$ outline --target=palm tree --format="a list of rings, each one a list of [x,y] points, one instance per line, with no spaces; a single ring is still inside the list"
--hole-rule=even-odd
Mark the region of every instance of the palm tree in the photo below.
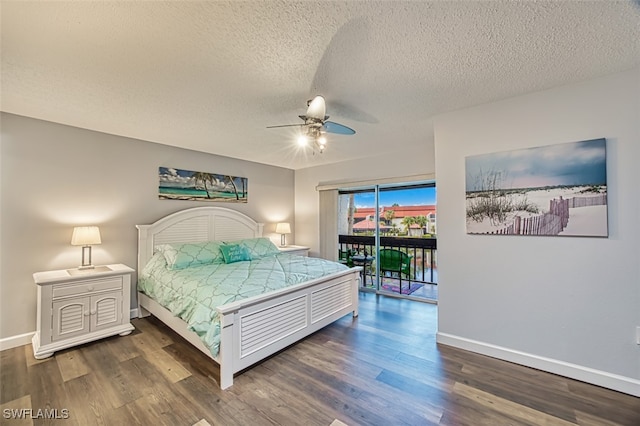
[[[232,176],[228,175],[226,175],[225,178],[227,178],[229,180],[233,187],[236,198],[236,200],[239,200],[239,196],[237,187]]]
[[[196,172],[191,176],[194,180],[194,184],[197,186],[198,182],[202,182],[206,193],[208,198],[210,199],[211,197],[209,193],[209,190],[207,186],[207,182],[211,183],[212,185],[215,181],[215,178],[213,174],[208,173],[204,172]]]
[[[394,220],[395,215],[395,211],[393,210],[386,210],[384,213],[384,218],[388,225],[391,225],[393,218]]]
[[[409,235],[409,230],[411,225],[415,223],[416,223],[416,218],[411,216],[405,216],[402,220],[402,224],[404,225],[406,229],[407,235]]]
[[[354,217],[356,209],[355,208],[355,195],[356,194],[353,193],[349,194],[348,209],[348,230],[347,234],[349,235],[353,235]]]
[[[245,178],[241,178],[242,187],[242,191],[243,197],[244,198],[246,199],[247,195],[246,194],[246,183],[247,179]]]
[[[424,230],[428,222],[428,220],[426,216],[422,215],[415,217],[415,223],[416,223]]]

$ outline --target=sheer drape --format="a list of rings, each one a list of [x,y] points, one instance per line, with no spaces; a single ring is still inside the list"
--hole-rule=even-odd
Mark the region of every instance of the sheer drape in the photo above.
[[[337,189],[319,190],[319,206],[320,210],[319,215],[319,238],[320,256],[325,259],[336,261],[338,257],[338,236],[337,225],[338,193]]]

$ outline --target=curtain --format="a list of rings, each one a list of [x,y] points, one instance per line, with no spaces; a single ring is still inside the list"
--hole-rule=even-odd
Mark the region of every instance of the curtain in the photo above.
[[[337,225],[338,193],[337,189],[319,190],[319,206],[320,210],[319,215],[319,237],[320,257],[329,260],[337,261],[338,257],[338,234]]]

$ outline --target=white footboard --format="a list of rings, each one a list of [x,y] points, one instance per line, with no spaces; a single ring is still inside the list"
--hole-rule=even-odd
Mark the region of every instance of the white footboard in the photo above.
[[[220,388],[225,389],[232,385],[234,374],[241,371],[296,342],[349,313],[356,317],[358,313],[358,292],[361,268],[356,266],[350,270],[288,288],[269,294],[243,300],[216,308],[220,314],[221,328],[221,342],[218,356],[214,357],[194,332],[189,331],[186,323],[143,293],[138,293],[139,312],[148,311],[159,319],[201,351],[218,363],[220,367]]]
[[[221,348],[219,356],[221,372],[221,388],[225,389],[233,384],[233,374],[250,366],[305,337],[349,313],[358,316],[358,289],[360,277],[359,268],[354,268],[347,273],[327,279],[314,280],[296,287],[294,291],[279,292],[264,296],[244,300],[217,308],[221,318]]]

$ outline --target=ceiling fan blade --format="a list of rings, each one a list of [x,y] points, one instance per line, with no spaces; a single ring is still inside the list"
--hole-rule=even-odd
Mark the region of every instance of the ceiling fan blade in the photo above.
[[[356,133],[355,130],[341,124],[329,121],[325,121],[323,125],[323,130],[329,133],[339,134],[346,135],[352,135]]]
[[[290,127],[300,127],[305,125],[303,124],[289,124],[287,125],[282,125],[268,126],[265,128],[273,128]]]

